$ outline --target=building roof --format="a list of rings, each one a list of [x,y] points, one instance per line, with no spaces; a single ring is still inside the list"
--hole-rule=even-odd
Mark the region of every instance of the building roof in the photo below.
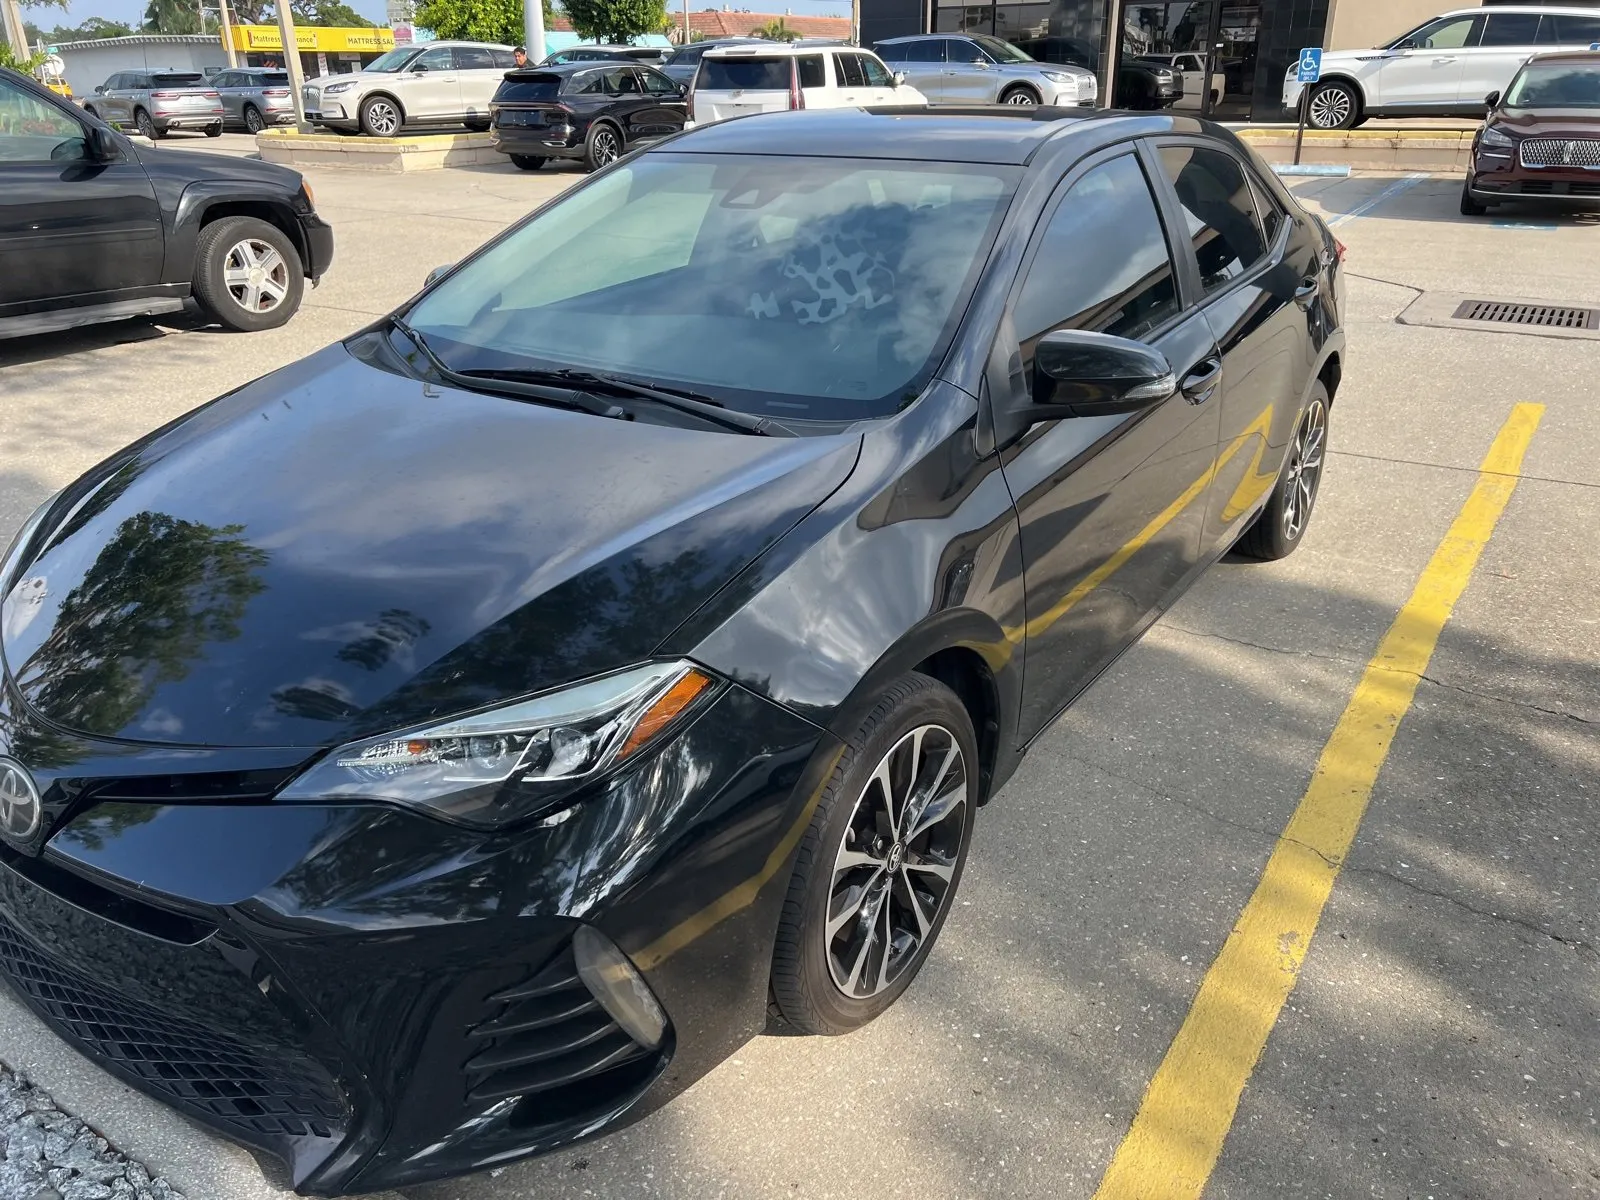
[[[848,39],[851,33],[851,23],[848,17],[801,16],[782,14],[704,10],[687,14],[691,35],[698,34],[704,39],[745,36],[773,22],[780,20],[800,37],[813,38]],[[669,2],[669,21],[673,28],[675,41],[682,36],[683,17],[681,12],[673,13]]]
[[[82,40],[55,44],[56,50],[71,50],[101,47],[113,47],[155,45],[214,45],[220,49],[222,44],[220,34],[207,34],[180,35],[162,34],[138,34],[111,38]]]

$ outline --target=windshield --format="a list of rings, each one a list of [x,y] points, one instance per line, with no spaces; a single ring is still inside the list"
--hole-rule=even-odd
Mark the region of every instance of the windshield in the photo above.
[[[999,38],[988,35],[975,35],[971,38],[999,62],[1030,62],[1034,61],[1030,56],[1011,44]]]
[[[933,377],[1015,185],[1017,170],[1000,166],[817,158],[700,156],[657,152],[581,187],[520,226],[440,283],[406,315],[446,365],[456,371],[576,368],[687,388],[740,411],[769,416],[836,421],[888,415],[916,397]]]
[[[1504,103],[1506,107],[1529,108],[1573,108],[1600,109],[1600,68],[1584,65],[1528,65],[1515,79],[1508,90]]]
[[[419,50],[415,47],[398,47],[384,53],[371,63],[361,69],[366,72],[394,73],[400,71],[404,66]]]

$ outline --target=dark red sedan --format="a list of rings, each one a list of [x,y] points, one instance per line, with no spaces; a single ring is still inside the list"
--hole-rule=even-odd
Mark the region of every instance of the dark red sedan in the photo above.
[[[1539,55],[1528,60],[1503,94],[1489,93],[1487,118],[1474,140],[1472,162],[1461,194],[1460,212],[1477,217],[1503,201],[1533,201],[1581,207],[1600,203],[1600,51]]]

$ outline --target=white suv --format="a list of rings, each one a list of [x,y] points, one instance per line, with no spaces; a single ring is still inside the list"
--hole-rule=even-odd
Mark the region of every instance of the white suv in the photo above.
[[[925,95],[904,83],[904,75],[892,74],[876,54],[850,46],[758,44],[732,45],[709,49],[701,59],[690,93],[690,124],[702,124],[755,113],[810,108],[927,104]]]
[[[380,137],[396,136],[406,124],[464,124],[469,130],[484,131],[490,129],[489,103],[507,72],[515,67],[512,47],[485,43],[437,41],[420,45],[396,47],[355,73],[322,76],[308,81],[302,92],[307,119],[318,125]]]
[[[1370,117],[1483,116],[1487,93],[1504,90],[1525,60],[1535,53],[1587,49],[1600,42],[1600,11],[1594,8],[1498,5],[1450,12],[1425,23],[1384,46],[1376,49],[1324,52],[1319,82],[1312,87],[1307,116],[1309,126],[1325,129],[1350,128]],[[1282,97],[1286,108],[1297,109],[1302,93],[1294,64],[1285,75]]]

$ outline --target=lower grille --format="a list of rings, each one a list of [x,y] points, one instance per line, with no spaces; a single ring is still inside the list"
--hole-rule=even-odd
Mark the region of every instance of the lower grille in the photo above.
[[[1570,182],[1546,179],[1531,179],[1512,183],[1508,190],[1525,195],[1591,197],[1600,196],[1600,182]]]
[[[570,1107],[569,1089],[581,1089],[586,1100],[599,1104],[633,1090],[653,1066],[658,1054],[635,1042],[609,1015],[580,980],[570,942],[555,957],[526,981],[489,996],[489,1003],[500,1005],[498,1013],[468,1030],[469,1046],[478,1047],[465,1064],[469,1100],[487,1101],[516,1096],[548,1098],[553,1109]]]
[[[0,968],[56,1028],[98,1057],[136,1079],[174,1105],[255,1135],[328,1138],[338,1136],[348,1113],[332,1081],[308,1060],[298,1063],[279,1057],[269,1062],[225,1036],[130,999],[54,965],[5,921],[0,919]]]
[[[1476,299],[1462,302],[1452,315],[1454,319],[1504,324],[1588,330],[1600,329],[1600,310],[1582,308]]]
[[[1520,152],[1521,162],[1523,166],[1546,167],[1573,166],[1591,168],[1600,168],[1600,139],[1559,139],[1533,138],[1522,141]]]

